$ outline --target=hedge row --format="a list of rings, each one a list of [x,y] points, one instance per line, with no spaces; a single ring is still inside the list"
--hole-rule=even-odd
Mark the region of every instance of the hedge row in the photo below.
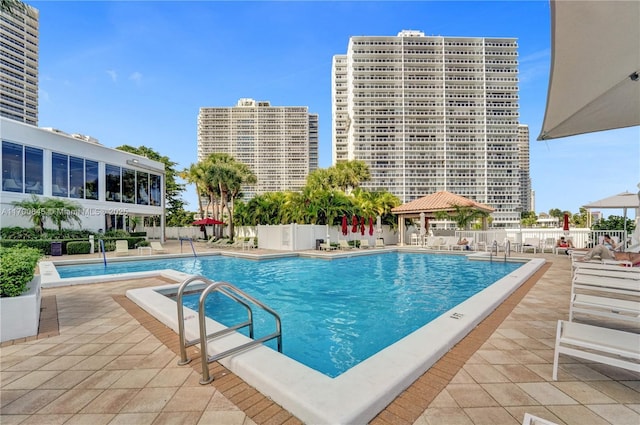
[[[33,279],[38,261],[42,255],[37,249],[24,247],[18,247],[8,248],[0,247],[0,297],[14,297],[22,294],[28,289],[27,285]]]
[[[0,247],[28,247],[38,249],[43,255],[51,255],[51,246],[52,242],[60,242],[62,245],[62,254],[70,254],[74,253],[78,254],[81,252],[75,252],[73,247],[70,253],[67,246],[70,243],[80,243],[84,242],[88,245],[89,241],[78,241],[77,239],[57,240],[43,240],[39,239],[35,240],[20,240],[0,239]],[[145,241],[145,237],[120,237],[118,238],[103,238],[105,245],[106,251],[111,251],[115,250],[115,240],[127,240],[129,249],[132,249],[136,247],[138,243]],[[95,239],[94,251],[98,252],[99,248],[99,243],[98,239]]]

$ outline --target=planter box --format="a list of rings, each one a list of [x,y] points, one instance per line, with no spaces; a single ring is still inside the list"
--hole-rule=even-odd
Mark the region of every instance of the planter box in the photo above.
[[[17,297],[4,297],[0,298],[0,342],[37,335],[39,324],[41,300],[41,282],[40,275],[35,275],[33,280],[28,285],[28,291]]]

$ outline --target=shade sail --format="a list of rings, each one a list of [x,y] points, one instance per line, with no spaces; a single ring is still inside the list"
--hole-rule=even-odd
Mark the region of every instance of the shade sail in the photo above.
[[[538,140],[546,140],[599,131],[640,125],[640,5],[640,1],[617,0],[611,1],[601,1],[551,0],[551,30],[552,46],[551,69],[544,122]]]
[[[583,206],[584,208],[591,209],[595,208],[606,209],[615,209],[636,208],[640,208],[640,198],[637,193],[624,192],[619,194],[599,200]]]

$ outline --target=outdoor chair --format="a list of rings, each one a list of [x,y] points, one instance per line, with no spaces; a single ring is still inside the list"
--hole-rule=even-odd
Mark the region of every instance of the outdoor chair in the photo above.
[[[115,255],[118,256],[128,256],[129,254],[128,241],[124,240],[117,240],[116,243]]]
[[[150,244],[152,252],[157,253],[166,253],[167,251],[167,249],[163,247],[163,245],[159,242],[150,242]]]
[[[360,241],[360,249],[365,249],[369,248],[369,241],[366,239],[364,239]]]
[[[385,247],[383,239],[376,239],[376,242],[375,247],[378,248],[383,248]]]
[[[348,250],[353,248],[349,245],[348,241],[342,239],[340,240],[339,241],[339,248],[342,250]]]
[[[540,239],[536,237],[537,238],[525,238],[521,248],[521,252],[526,252],[529,250],[533,250],[534,255],[540,247]]]

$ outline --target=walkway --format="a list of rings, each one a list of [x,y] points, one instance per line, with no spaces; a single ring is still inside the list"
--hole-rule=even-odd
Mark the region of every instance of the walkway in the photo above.
[[[198,361],[187,367],[177,367],[177,336],[123,296],[131,288],[158,284],[157,278],[133,281],[44,289],[42,338],[3,344],[0,350],[0,420],[1,424],[238,424],[300,424],[298,420],[219,365],[213,366],[214,383],[204,386],[199,384]],[[373,420],[372,424],[470,424],[520,424],[526,411],[561,425],[640,424],[640,375],[603,365],[590,364],[563,356],[558,382],[550,380],[556,320],[567,318],[570,278],[568,257],[544,254],[551,266],[539,279],[517,293]],[[179,251],[179,245],[168,243],[171,252]]]

